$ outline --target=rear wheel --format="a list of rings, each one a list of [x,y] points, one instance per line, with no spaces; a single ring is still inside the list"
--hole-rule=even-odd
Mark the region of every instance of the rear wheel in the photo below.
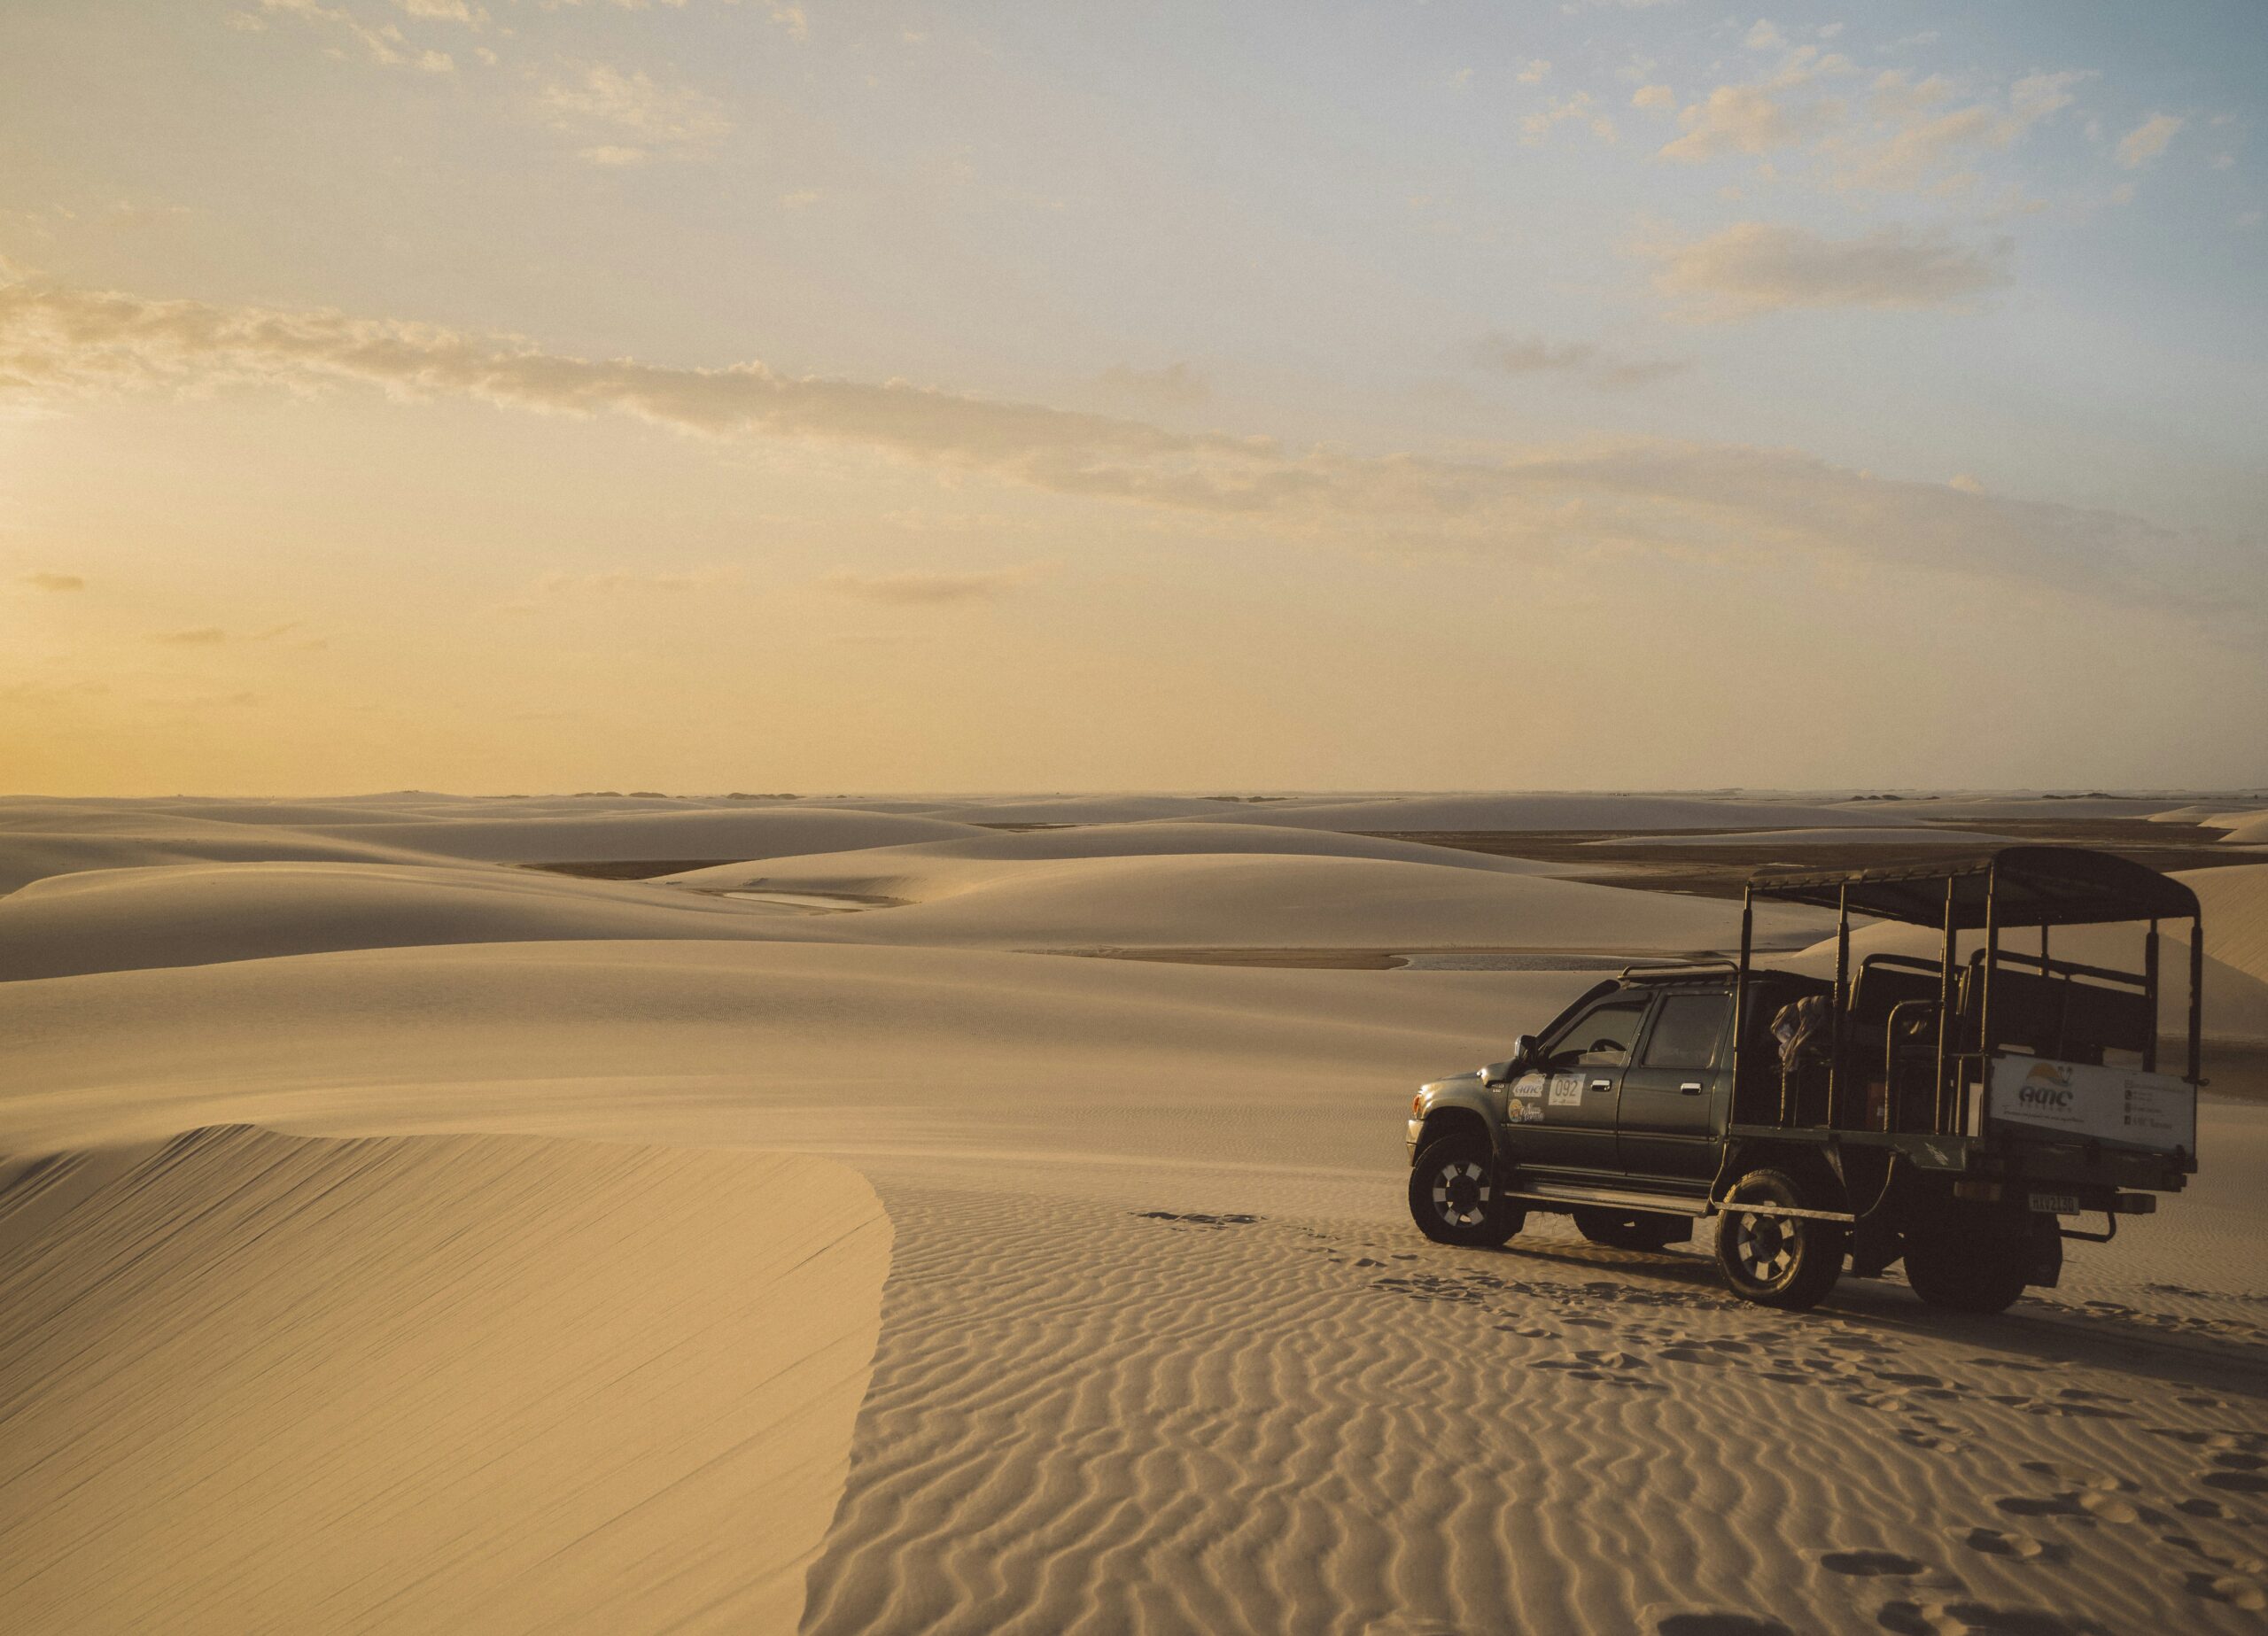
[[[1518,1232],[1525,1222],[1525,1212],[1505,1198],[1495,1179],[1494,1155],[1485,1142],[1471,1136],[1453,1135],[1435,1139],[1422,1150],[1410,1176],[1409,1201],[1412,1217],[1422,1232],[1436,1242],[1468,1247],[1497,1247]]]
[[[1842,1223],[1802,1217],[1742,1211],[1742,1203],[1790,1209],[1821,1209],[1827,1206],[1787,1173],[1777,1169],[1759,1169],[1745,1175],[1731,1191],[1718,1229],[1717,1257],[1731,1291],[1742,1299],[1767,1306],[1791,1310],[1809,1309],[1825,1297],[1838,1277],[1847,1247],[1848,1233]]]
[[[1604,1246],[1638,1251],[1659,1251],[1669,1244],[1691,1237],[1691,1224],[1686,1219],[1645,1213],[1619,1212],[1597,1208],[1580,1208],[1572,1213],[1574,1225],[1587,1240]]]
[[[2029,1215],[1966,1206],[1948,1200],[1929,1221],[1907,1231],[1904,1260],[1909,1284],[1923,1302],[1944,1309],[1975,1314],[1997,1314],[2009,1307],[2027,1285],[2036,1255]]]

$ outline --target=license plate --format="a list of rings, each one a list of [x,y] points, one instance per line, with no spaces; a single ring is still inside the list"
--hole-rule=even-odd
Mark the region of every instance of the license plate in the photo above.
[[[2029,1206],[2033,1213],[2061,1214],[2080,1214],[2080,1204],[2076,1196],[2053,1193],[2032,1193],[2030,1197]]]

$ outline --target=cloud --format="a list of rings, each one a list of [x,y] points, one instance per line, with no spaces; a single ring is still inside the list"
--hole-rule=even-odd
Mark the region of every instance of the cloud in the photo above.
[[[1578,90],[1566,99],[1555,99],[1546,109],[1526,115],[1522,121],[1523,143],[1533,145],[1547,136],[1554,126],[1567,120],[1584,121],[1601,140],[1612,143],[1618,137],[1614,124],[1600,111],[1588,92]]]
[[[1548,59],[1536,58],[1528,60],[1515,75],[1518,82],[1524,84],[1539,84],[1551,74],[1553,65]]]
[[[1211,396],[1210,384],[1201,373],[1185,361],[1177,361],[1160,368],[1144,369],[1122,364],[1105,368],[1097,378],[1101,385],[1122,399],[1170,407],[1190,407],[1208,401]]]
[[[893,606],[926,606],[998,600],[1045,572],[1050,564],[1028,564],[999,570],[963,571],[907,570],[876,575],[840,569],[823,576],[819,583],[833,592],[861,601]]]
[[[1799,227],[1752,221],[1737,223],[1707,238],[1639,246],[1640,252],[1661,263],[1652,280],[1655,290],[1676,301],[1682,316],[1705,321],[1736,320],[1791,308],[1852,306],[1881,309],[1965,308],[1976,299],[2008,282],[2005,265],[2010,247],[2004,239],[1984,252],[1961,245],[1941,235],[1891,227],[1852,238],[1828,238]]]
[[[1759,19],[1747,32],[1744,38],[1744,44],[1751,50],[1764,51],[1785,49],[1787,43],[1776,27],[1767,19]]]
[[[668,573],[641,570],[610,570],[575,575],[553,575],[543,580],[543,590],[555,594],[593,594],[604,596],[655,592],[678,593],[719,588],[739,583],[740,574],[733,569],[712,569],[690,572]]]
[[[1474,346],[1475,361],[1494,372],[1511,376],[1552,373],[1580,376],[1598,385],[1621,388],[1643,384],[1685,371],[1689,366],[1681,361],[1623,360],[1608,353],[1594,342],[1552,343],[1539,339],[1493,334],[1485,337]]]
[[[265,12],[294,17],[312,26],[332,28],[354,43],[369,60],[382,66],[411,68],[433,73],[453,72],[454,60],[444,52],[411,46],[399,27],[392,23],[367,24],[344,6],[326,7],[315,0],[260,0]],[[259,22],[251,13],[237,13],[229,19],[232,27],[245,27],[239,18]]]
[[[2120,140],[2115,151],[2115,161],[2120,167],[2133,170],[2162,155],[2186,122],[2183,118],[2160,112],[2155,114]]]
[[[22,583],[42,591],[59,593],[84,590],[87,583],[83,578],[76,575],[45,572],[35,572],[21,577]]]
[[[629,140],[584,148],[580,157],[601,165],[634,164],[656,152],[680,159],[703,158],[734,128],[721,104],[690,87],[663,87],[642,71],[624,72],[604,63],[586,66],[574,79],[548,85],[538,98],[557,128],[567,131],[595,125],[611,128]]]
[[[2031,74],[2011,83],[2003,100],[1990,97],[1956,106],[1953,84],[1940,75],[1915,81],[1895,68],[1878,74],[1870,89],[1862,119],[1821,143],[1836,188],[1911,192],[1933,185],[1939,190],[1976,178],[1965,172],[1944,175],[1969,152],[1998,151],[2010,147],[2039,121],[2047,119],[2075,100],[2075,89],[2093,75],[2076,71]]]
[[[519,340],[402,322],[166,300],[20,280],[0,283],[0,401],[219,389],[371,387],[404,399],[454,398],[543,414],[622,415],[702,437],[794,440],[867,451],[917,465],[1295,539],[1482,552],[1542,562],[1577,554],[1650,552],[1783,568],[1809,560],[1870,563],[1896,571],[1922,569],[2180,609],[2202,622],[2268,609],[2259,542],[2165,530],[2125,516],[1865,476],[1795,450],[1650,439],[1584,448],[1505,449],[1494,458],[1293,449],[1267,438],[1177,432],[1135,420],[957,393],[909,384],[784,376],[755,361],[703,368],[577,358]],[[1826,302],[1926,305],[1991,286],[1992,265],[1935,242],[1894,232],[1843,243],[1751,222],[1709,241],[1659,251],[1673,295],[1729,302],[1741,312]]]
[[[1647,84],[1640,87],[1631,97],[1631,105],[1635,107],[1650,110],[1665,111],[1673,108],[1675,103],[1674,94],[1669,86],[1659,84]]]
[[[1703,101],[1687,106],[1679,116],[1683,134],[1659,149],[1658,157],[1682,163],[1697,163],[1733,154],[1759,155],[1807,143],[1829,129],[1843,118],[1844,105],[1837,98],[1792,101],[1787,94],[1810,85],[1823,74],[1848,73],[1852,66],[1842,57],[1816,58],[1814,47],[1794,50],[1780,72],[1766,81],[1716,86]]]
[[[301,622],[294,620],[250,632],[232,632],[220,626],[204,626],[150,633],[145,640],[159,645],[190,647],[218,646],[233,643],[269,641],[281,638],[300,628]],[[317,647],[326,645],[319,641],[293,646]]]

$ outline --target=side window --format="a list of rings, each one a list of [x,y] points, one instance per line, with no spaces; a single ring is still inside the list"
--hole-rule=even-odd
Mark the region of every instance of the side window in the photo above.
[[[1679,994],[1664,997],[1640,1062],[1644,1066],[1697,1071],[1715,1067],[1720,1040],[1731,1006],[1730,997],[1720,994]]]
[[[1634,998],[1610,998],[1593,1007],[1560,1035],[1552,1048],[1546,1066],[1557,1068],[1581,1066],[1626,1066],[1650,1002],[1645,996]]]

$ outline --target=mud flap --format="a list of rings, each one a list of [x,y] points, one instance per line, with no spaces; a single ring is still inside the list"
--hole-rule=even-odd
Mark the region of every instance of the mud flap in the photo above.
[[[2026,1280],[2027,1285],[2052,1289],[2058,1285],[2063,1260],[2062,1236],[2057,1216],[2038,1213],[2031,1217],[2031,1255]]]
[[[1877,1219],[1858,1222],[1851,1237],[1850,1271],[1854,1277],[1876,1278],[1904,1253],[1903,1236],[1894,1228]]]

